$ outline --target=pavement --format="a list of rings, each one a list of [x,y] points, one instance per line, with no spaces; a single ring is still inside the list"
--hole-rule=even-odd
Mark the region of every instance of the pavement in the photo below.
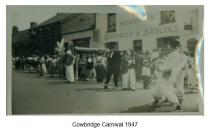
[[[14,71],[12,77],[12,113],[15,114],[107,114],[130,113],[142,113],[155,112],[155,109],[150,107],[148,104],[152,103],[153,99],[151,95],[148,90],[142,90],[142,84],[138,83],[136,91],[124,91],[120,89],[103,89],[103,84],[98,84],[94,82],[78,82],[71,84],[67,83],[64,79],[56,78],[52,79],[47,77],[41,77],[36,74],[31,74],[19,72]],[[187,94],[185,97],[184,108],[184,112],[198,112],[200,98],[199,94]]]

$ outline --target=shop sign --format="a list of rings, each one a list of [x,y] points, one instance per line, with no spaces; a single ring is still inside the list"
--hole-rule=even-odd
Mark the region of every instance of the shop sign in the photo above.
[[[129,38],[138,37],[142,37],[156,34],[169,33],[177,32],[178,31],[178,27],[175,25],[173,26],[164,26],[154,27],[142,29],[137,30],[133,31],[123,32],[105,33],[104,38],[104,40],[109,40],[122,39]]]

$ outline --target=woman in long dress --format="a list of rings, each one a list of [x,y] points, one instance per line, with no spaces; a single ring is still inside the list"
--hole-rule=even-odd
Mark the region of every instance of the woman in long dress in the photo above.
[[[129,86],[128,88],[128,62],[129,56],[127,51],[124,51],[122,56],[121,65],[122,80],[122,84],[123,90],[128,90]]]
[[[47,70],[44,58],[41,58],[40,62],[41,66],[41,74],[39,75],[43,76],[46,76],[47,74]]]
[[[88,82],[89,81],[93,81],[95,78],[95,72],[94,63],[94,59],[93,55],[89,54],[86,59],[86,63],[87,77]]]
[[[96,58],[96,64],[95,68],[96,72],[96,79],[98,83],[103,82],[105,77],[106,72],[105,69],[105,68],[102,61],[103,61],[103,59],[101,55],[99,54]]]
[[[68,83],[70,83],[74,82],[74,56],[73,56],[71,51],[69,50],[67,50],[66,55],[65,61],[67,62],[65,62],[66,68],[66,78]]]

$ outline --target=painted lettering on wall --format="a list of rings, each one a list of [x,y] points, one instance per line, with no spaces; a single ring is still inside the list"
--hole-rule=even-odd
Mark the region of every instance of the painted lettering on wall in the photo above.
[[[158,27],[154,27],[136,30],[134,31],[122,32],[118,32],[106,33],[104,36],[104,40],[109,40],[122,39],[127,38],[140,37],[152,35],[156,34],[167,33],[171,33],[176,32],[178,31],[178,27],[175,25],[173,26],[168,26]]]

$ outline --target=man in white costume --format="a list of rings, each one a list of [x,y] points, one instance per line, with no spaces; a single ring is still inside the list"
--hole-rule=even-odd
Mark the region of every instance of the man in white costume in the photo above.
[[[66,62],[65,61],[66,69],[66,78],[68,83],[70,83],[74,82],[74,56],[73,56],[71,51],[69,50],[67,50],[65,58]]]
[[[184,69],[187,63],[187,61],[186,56],[182,53],[181,52],[180,45],[178,41],[174,40],[175,41],[171,41],[170,44],[171,53],[169,53],[162,65],[160,65],[157,69],[161,72],[162,72],[161,76],[158,79],[155,88],[152,90],[154,90],[152,93],[156,103],[158,102],[160,104],[165,101],[167,101],[173,105],[175,111],[176,110],[182,110],[182,104],[184,96]]]

